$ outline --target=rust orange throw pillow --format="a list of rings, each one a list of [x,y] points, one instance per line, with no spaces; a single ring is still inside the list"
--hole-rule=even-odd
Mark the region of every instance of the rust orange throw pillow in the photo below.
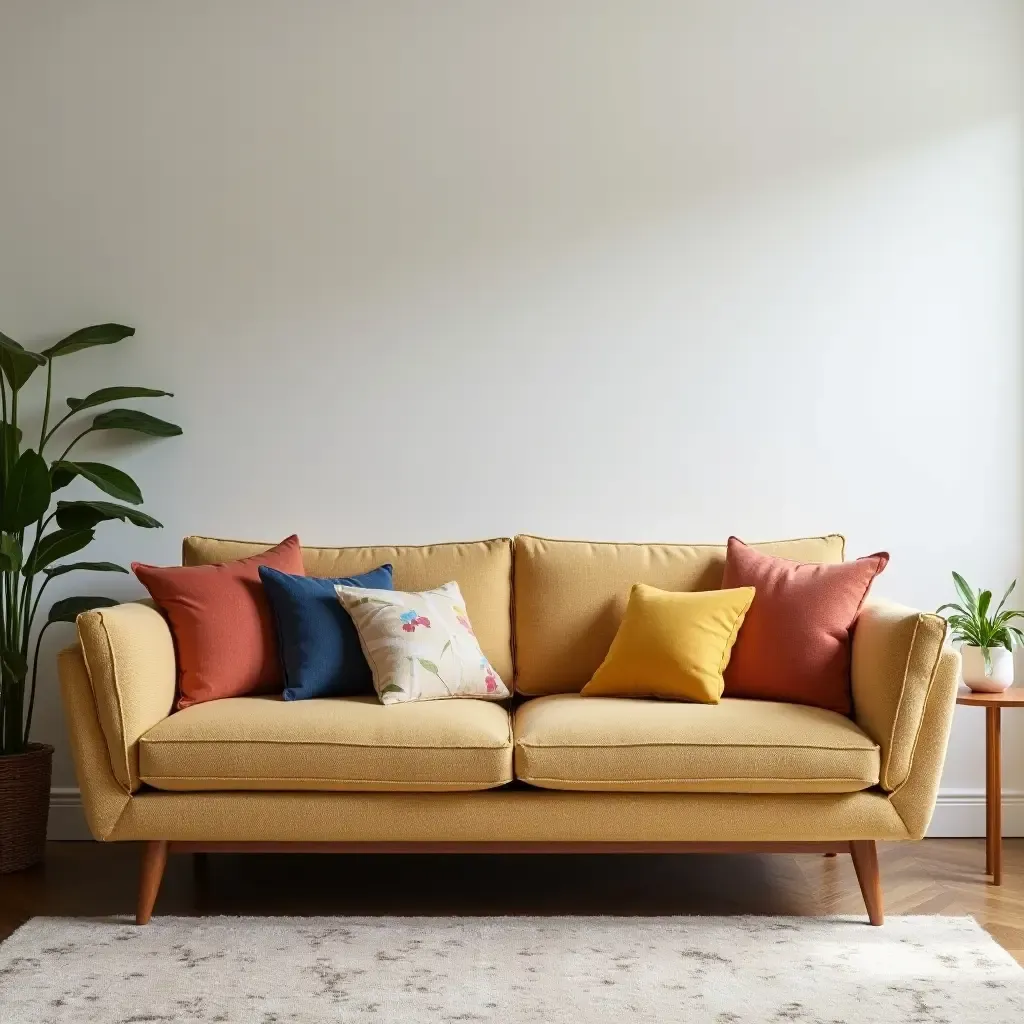
[[[735,644],[724,677],[724,696],[769,700],[815,706],[850,716],[852,710],[850,674],[850,632],[873,579],[884,569],[890,556],[881,552],[849,562],[826,564],[804,564],[760,553],[732,536],[729,540],[722,589],[754,586],[755,596]]]
[[[299,538],[293,535],[268,551],[236,561],[191,567],[158,567],[132,562],[132,569],[167,618],[174,638],[178,661],[178,710],[209,700],[274,691],[283,687],[271,612],[257,571],[262,565],[295,575],[304,575]]]

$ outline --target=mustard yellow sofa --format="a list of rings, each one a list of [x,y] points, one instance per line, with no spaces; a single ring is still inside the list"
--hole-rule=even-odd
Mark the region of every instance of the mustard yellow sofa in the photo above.
[[[945,621],[889,602],[870,600],[855,626],[852,655],[853,719],[803,706],[726,698],[717,706],[578,696],[611,644],[633,582],[671,590],[711,589],[720,585],[725,548],[717,545],[591,543],[522,537],[418,547],[304,548],[305,569],[310,575],[347,576],[390,561],[396,588],[417,591],[457,579],[484,652],[504,679],[516,683],[513,705],[464,699],[382,706],[372,697],[285,702],[275,697],[231,698],[172,713],[176,676],[174,645],[165,619],[146,601],[82,614],[77,623],[80,644],[61,652],[59,670],[72,747],[88,824],[98,840],[144,842],[137,920],[149,920],[168,852],[287,849],[389,851],[677,851],[742,849],[852,854],[872,924],[883,920],[874,841],[922,838],[933,811],[955,700],[959,655],[944,647]],[[832,535],[757,545],[764,551],[803,561],[842,561],[844,539]],[[192,565],[237,558],[264,550],[268,544],[190,537],[184,541],[183,562]]]

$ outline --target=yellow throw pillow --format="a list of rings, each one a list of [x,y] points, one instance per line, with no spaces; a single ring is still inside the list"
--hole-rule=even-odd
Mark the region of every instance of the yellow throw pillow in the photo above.
[[[625,615],[604,661],[582,691],[582,696],[611,696],[650,697],[706,703],[718,703],[724,690],[723,673],[746,613],[754,599],[755,589],[751,587],[702,592],[666,592],[641,583],[632,587]]]

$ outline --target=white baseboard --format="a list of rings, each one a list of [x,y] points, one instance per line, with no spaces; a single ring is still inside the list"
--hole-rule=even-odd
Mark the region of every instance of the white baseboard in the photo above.
[[[92,838],[86,823],[81,803],[80,790],[76,787],[55,787],[51,789],[47,837],[51,840],[87,840]]]
[[[985,835],[985,799],[983,790],[945,790],[939,794],[931,826],[928,833],[929,837],[980,837]],[[55,840],[86,840],[91,838],[82,811],[79,790],[75,787],[62,787],[51,790],[48,838]],[[1003,834],[1007,837],[1024,837],[1024,792],[1012,791],[1003,793]]]
[[[939,793],[928,836],[945,838],[980,837],[985,836],[985,794],[983,790],[947,789]],[[1024,837],[1024,791],[1004,791],[1002,797],[1002,833],[1004,837]]]

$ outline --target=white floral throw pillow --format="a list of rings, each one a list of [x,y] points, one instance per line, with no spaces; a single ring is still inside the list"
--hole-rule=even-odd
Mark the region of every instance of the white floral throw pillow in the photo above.
[[[383,704],[456,697],[469,697],[498,700],[509,697],[509,691],[483,653],[472,629],[457,582],[451,582],[432,590],[421,592],[400,592],[339,585],[335,587],[340,602],[353,620],[365,656],[370,666],[376,691]]]

